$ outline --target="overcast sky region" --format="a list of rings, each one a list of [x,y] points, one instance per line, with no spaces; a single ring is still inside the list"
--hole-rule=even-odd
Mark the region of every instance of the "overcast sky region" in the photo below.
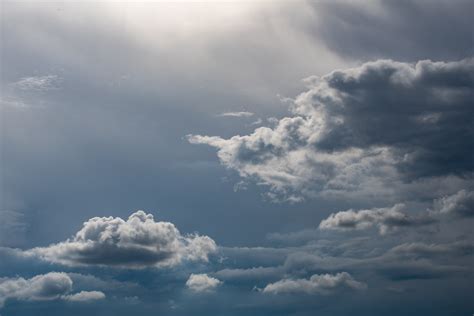
[[[220,315],[419,316],[467,316],[474,312],[474,0],[257,1],[159,1],[47,1],[0,1],[0,315],[38,316]]]

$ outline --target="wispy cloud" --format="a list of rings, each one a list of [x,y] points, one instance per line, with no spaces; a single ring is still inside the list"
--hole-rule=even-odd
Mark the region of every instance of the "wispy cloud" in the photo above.
[[[240,111],[242,112],[225,112],[218,115],[218,116],[223,117],[250,117],[254,115],[254,113],[245,111]]]
[[[63,80],[63,78],[59,76],[55,75],[46,75],[42,76],[34,76],[24,77],[17,81],[12,84],[14,88],[26,91],[46,91],[58,89],[60,84]]]

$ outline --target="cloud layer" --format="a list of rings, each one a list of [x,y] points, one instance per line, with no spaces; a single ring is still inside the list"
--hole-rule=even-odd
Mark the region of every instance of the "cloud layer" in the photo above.
[[[156,222],[152,214],[147,214],[142,211],[137,211],[124,220],[118,217],[94,217],[85,222],[82,229],[76,233],[72,239],[45,247],[30,249],[27,253],[41,258],[47,261],[72,266],[108,266],[124,268],[171,267],[178,265],[184,261],[201,261],[208,262],[208,255],[216,251],[216,244],[212,239],[206,236],[192,235],[183,236],[171,222]]]
[[[434,203],[434,211],[440,214],[451,215],[455,217],[474,217],[474,191],[469,191],[464,189],[450,196],[446,196],[439,199]]]

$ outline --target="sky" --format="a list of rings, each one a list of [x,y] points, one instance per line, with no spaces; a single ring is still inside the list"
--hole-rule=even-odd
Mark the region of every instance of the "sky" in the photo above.
[[[462,0],[410,1],[269,1],[38,1],[1,1],[0,84],[0,315],[365,315],[471,315],[474,311],[474,105],[474,2]]]

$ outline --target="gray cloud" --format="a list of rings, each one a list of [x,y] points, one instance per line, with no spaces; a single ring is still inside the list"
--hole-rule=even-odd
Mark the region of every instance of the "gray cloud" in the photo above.
[[[104,293],[97,291],[83,291],[73,294],[69,294],[72,290],[73,282],[69,276],[65,273],[51,272],[49,273],[35,276],[30,279],[25,279],[20,277],[14,278],[0,278],[0,308],[4,305],[6,300],[11,299],[26,301],[35,301],[56,300],[60,299],[64,300],[77,301],[83,302],[93,300],[106,298],[105,297]]]
[[[474,113],[472,102],[474,95],[474,59],[467,59],[455,62],[442,62],[420,61],[414,64],[382,60],[366,63],[356,68],[335,71],[325,76],[307,79],[311,89],[297,97],[291,110],[294,116],[282,118],[274,128],[262,127],[256,129],[252,134],[226,139],[214,136],[189,135],[188,140],[195,144],[206,144],[217,148],[221,164],[238,171],[241,177],[255,179],[259,183],[269,186],[273,194],[280,194],[290,201],[300,201],[301,197],[319,193],[333,194],[339,192],[348,196],[359,193],[372,196],[393,194],[399,188],[424,179],[445,183],[445,190],[449,190],[450,177],[471,177],[474,167],[473,139]]]
[[[186,287],[195,292],[209,292],[214,290],[223,283],[219,280],[215,278],[211,277],[206,274],[191,274],[186,282]]]
[[[222,279],[226,280],[237,281],[245,281],[254,282],[258,280],[265,279],[269,279],[277,277],[282,273],[281,267],[253,267],[251,268],[247,268],[243,269],[241,268],[231,269],[227,268],[216,272],[215,275]]]
[[[425,257],[438,257],[443,258],[448,257],[452,258],[461,256],[472,255],[474,254],[474,242],[470,241],[459,241],[455,242],[441,244],[433,243],[415,242],[405,243],[394,247],[388,251],[388,255],[393,255],[416,258]]]
[[[474,213],[474,192],[463,189],[454,194],[450,195],[434,200],[432,208],[410,216],[404,204],[397,204],[392,207],[380,208],[375,208],[364,210],[350,210],[333,213],[327,218],[320,222],[319,228],[323,230],[362,230],[374,227],[378,227],[381,234],[396,230],[403,227],[417,227],[436,223],[447,220],[446,216],[454,217],[454,219],[459,219],[472,217]]]
[[[118,217],[96,217],[88,220],[72,239],[45,247],[36,248],[26,251],[27,254],[33,255],[47,261],[72,266],[90,266],[94,265],[126,268],[171,267],[178,265],[184,261],[208,261],[208,255],[216,251],[216,244],[212,239],[206,236],[192,235],[183,236],[171,222],[155,222],[153,215],[138,211],[131,215],[126,221]]]
[[[435,222],[435,220],[426,215],[411,216],[404,212],[405,206],[404,204],[397,204],[392,207],[384,208],[376,208],[365,210],[352,210],[343,211],[331,214],[329,217],[321,221],[319,228],[325,230],[361,230],[373,227],[377,227],[380,233],[384,234],[402,227],[413,227],[431,224]]]
[[[474,32],[471,26],[471,22],[474,17],[474,4],[468,0],[409,1],[405,0],[395,2],[388,0],[377,0],[369,2],[335,2],[331,1],[311,2],[314,10],[318,17],[317,26],[311,26],[312,32],[315,36],[321,39],[336,53],[344,57],[364,60],[378,58],[392,58],[412,61],[426,58],[447,60],[464,58],[473,55]]]
[[[474,191],[468,191],[464,189],[452,195],[443,197],[439,199],[434,202],[433,212],[446,215],[451,215],[455,217],[470,217],[474,216]]]
[[[302,293],[307,294],[329,294],[341,289],[348,288],[358,290],[366,289],[366,284],[355,280],[348,272],[341,272],[333,275],[329,274],[314,275],[309,278],[311,279],[285,279],[269,284],[263,289],[263,293],[282,294],[298,294]]]
[[[20,212],[16,211],[8,210],[0,211],[0,246],[20,246],[25,240],[25,236],[28,229],[28,223],[26,223],[24,214]]]
[[[38,91],[42,92],[50,90],[58,89],[60,84],[63,80],[60,76],[56,75],[44,75],[42,76],[34,76],[24,77],[17,81],[11,84],[14,88],[27,91]]]

